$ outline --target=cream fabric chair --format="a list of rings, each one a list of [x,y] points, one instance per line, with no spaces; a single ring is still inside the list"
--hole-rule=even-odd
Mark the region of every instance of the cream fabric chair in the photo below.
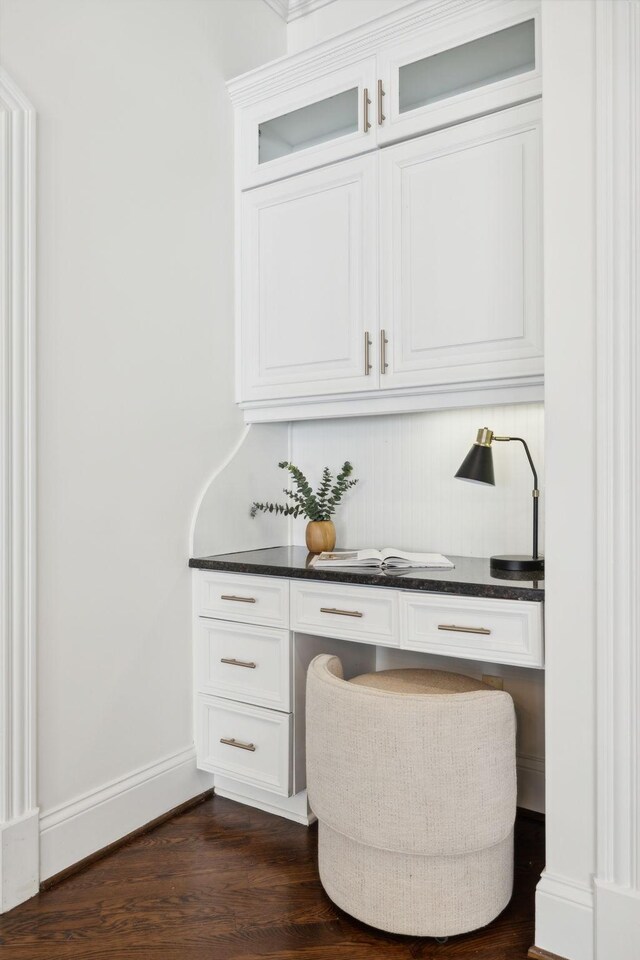
[[[465,676],[433,670],[389,670],[344,681],[340,659],[321,654],[310,663],[307,678],[307,779],[309,802],[319,821],[319,870],[323,887],[334,903],[359,920],[383,930],[409,935],[445,937],[482,927],[496,917],[511,899],[513,876],[513,831],[516,805],[515,718],[511,696]]]

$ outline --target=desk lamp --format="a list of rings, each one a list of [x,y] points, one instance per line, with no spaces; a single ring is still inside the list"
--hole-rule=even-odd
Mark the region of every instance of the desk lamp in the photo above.
[[[498,575],[502,572],[528,572],[539,575],[544,572],[544,558],[538,555],[538,512],[539,494],[537,474],[527,443],[521,437],[495,436],[491,430],[485,427],[478,431],[476,440],[454,477],[467,481],[495,486],[491,441],[501,442],[517,441],[522,443],[533,474],[534,486],[532,493],[533,501],[533,544],[531,556],[519,555],[492,556],[490,560],[491,572]]]

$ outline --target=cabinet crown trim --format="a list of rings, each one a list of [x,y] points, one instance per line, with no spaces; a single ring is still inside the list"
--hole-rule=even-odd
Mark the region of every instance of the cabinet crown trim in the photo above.
[[[473,15],[490,15],[502,17],[518,17],[536,13],[540,8],[540,0],[417,0],[407,6],[335,37],[330,38],[309,49],[285,56],[228,81],[227,88],[234,106],[241,106],[256,102],[295,87],[302,82],[318,78],[340,67],[376,53],[381,46],[402,41],[418,31],[437,28],[442,30],[468,20]]]

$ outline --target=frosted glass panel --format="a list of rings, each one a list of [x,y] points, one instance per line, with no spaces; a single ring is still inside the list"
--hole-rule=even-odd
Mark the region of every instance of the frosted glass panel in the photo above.
[[[406,65],[399,69],[399,108],[401,113],[421,107],[470,90],[533,70],[535,66],[535,23],[530,20]]]
[[[331,140],[356,132],[358,128],[358,88],[356,87],[259,124],[259,163],[264,163]]]

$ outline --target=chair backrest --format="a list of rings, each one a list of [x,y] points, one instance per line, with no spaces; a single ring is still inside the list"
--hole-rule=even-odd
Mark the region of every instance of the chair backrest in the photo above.
[[[513,827],[516,806],[515,717],[512,698],[500,690],[434,695],[393,693],[345,682],[339,658],[321,654],[312,661],[307,674],[306,719],[307,786],[310,804],[316,816],[334,830],[364,844],[392,851],[437,856],[461,854],[484,849],[504,839]]]

